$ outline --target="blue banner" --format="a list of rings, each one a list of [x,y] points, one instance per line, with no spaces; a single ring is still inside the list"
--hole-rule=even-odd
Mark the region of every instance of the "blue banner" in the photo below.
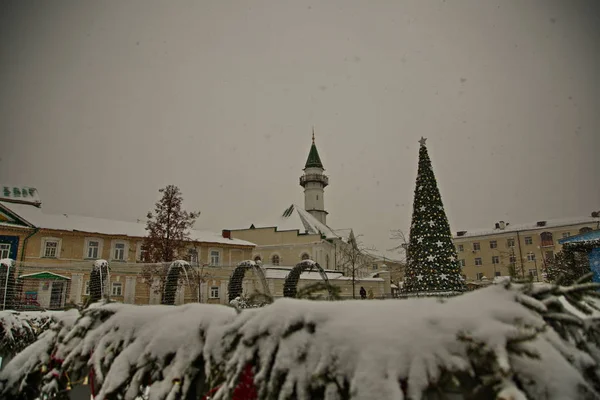
[[[593,273],[593,282],[600,283],[600,248],[594,248],[589,254],[589,262],[591,270]]]

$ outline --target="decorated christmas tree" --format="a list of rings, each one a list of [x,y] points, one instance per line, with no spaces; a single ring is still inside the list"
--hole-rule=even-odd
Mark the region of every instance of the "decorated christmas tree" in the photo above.
[[[453,243],[450,229],[425,143],[426,139],[421,137],[420,143],[419,160],[413,208],[413,212],[408,251],[407,264],[404,285],[406,291],[412,293],[445,292],[459,292],[464,290],[464,282],[461,275],[455,247]]]

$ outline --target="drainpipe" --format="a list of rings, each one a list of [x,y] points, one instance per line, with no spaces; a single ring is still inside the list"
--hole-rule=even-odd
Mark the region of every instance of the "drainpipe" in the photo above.
[[[25,258],[25,254],[26,246],[27,243],[29,238],[36,234],[39,230],[39,228],[34,228],[34,231],[30,234],[24,238],[23,243],[21,257],[21,262],[24,262]]]
[[[6,277],[4,288],[3,303],[2,310],[5,310],[7,294],[8,281],[9,279],[11,266],[10,263],[6,266],[7,270]]]
[[[517,238],[519,253],[519,257],[521,266],[522,278],[526,277],[525,276],[523,261],[523,259],[521,245],[519,231],[517,231]]]

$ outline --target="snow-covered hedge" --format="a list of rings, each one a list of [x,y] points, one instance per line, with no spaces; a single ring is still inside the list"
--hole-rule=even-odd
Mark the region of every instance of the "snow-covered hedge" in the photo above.
[[[96,305],[85,311],[73,325],[66,322],[58,323],[14,359],[0,375],[0,397],[27,398],[39,393],[62,393],[66,386],[92,372],[98,399],[120,398],[132,400],[148,387],[150,399],[199,399],[211,389],[218,387],[213,399],[231,399],[241,377],[251,365],[254,385],[260,399],[407,399],[433,398],[437,392],[458,392],[471,399],[599,399],[600,381],[598,367],[600,359],[598,319],[582,317],[593,311],[594,304],[587,301],[587,296],[597,296],[597,285],[580,285],[571,287],[507,285],[490,287],[445,300],[428,299],[325,302],[281,298],[266,307],[237,311],[230,307],[201,304],[178,306],[138,306],[112,303]],[[23,397],[18,391],[28,387],[28,397]]]

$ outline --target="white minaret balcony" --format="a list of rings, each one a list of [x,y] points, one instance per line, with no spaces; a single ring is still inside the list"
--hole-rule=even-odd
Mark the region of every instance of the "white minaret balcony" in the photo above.
[[[305,188],[307,184],[311,182],[319,183],[321,184],[323,188],[329,185],[329,180],[328,176],[321,174],[305,174],[300,177],[300,185]]]

